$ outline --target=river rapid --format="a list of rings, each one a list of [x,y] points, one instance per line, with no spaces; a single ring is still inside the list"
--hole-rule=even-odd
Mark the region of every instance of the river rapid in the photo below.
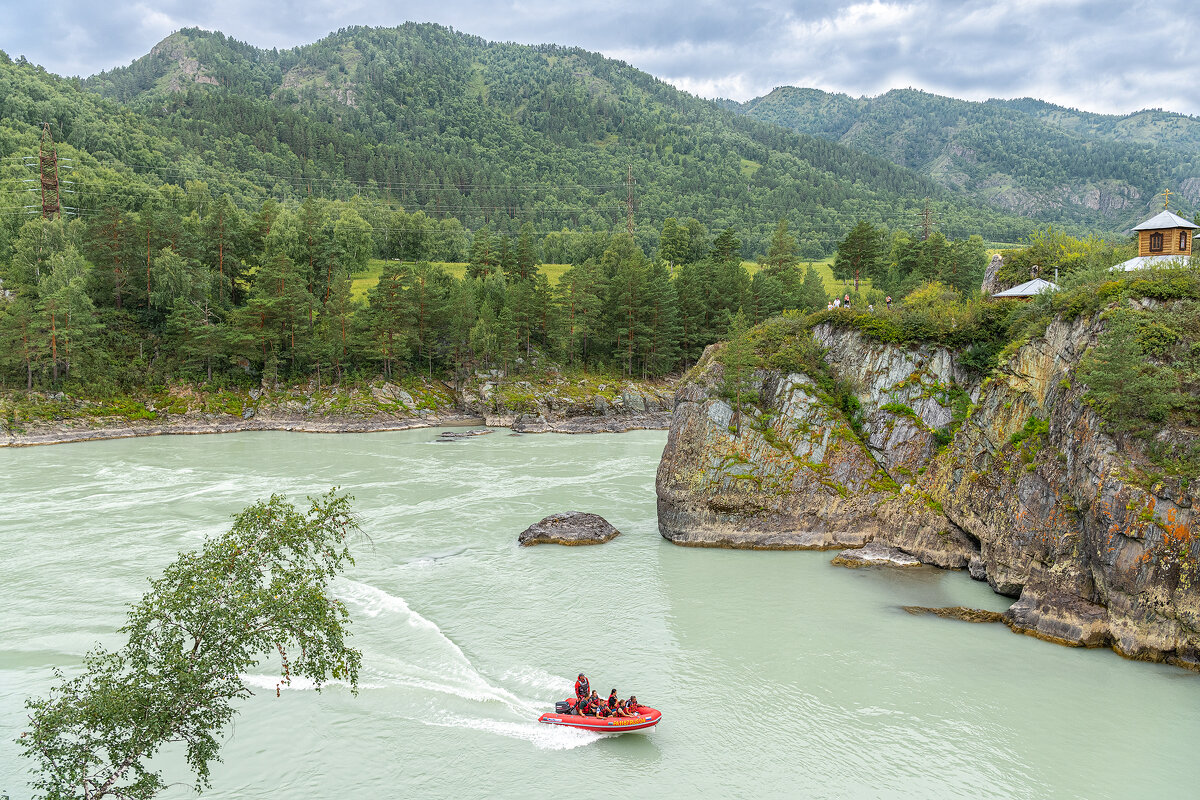
[[[1127,662],[1109,651],[1071,650],[1013,634],[1003,627],[907,615],[900,605],[966,605],[1002,610],[1008,602],[959,572],[839,569],[822,552],[752,552],[679,548],[661,539],[656,528],[654,476],[666,433],[512,436],[506,430],[443,444],[429,429],[390,433],[330,435],[260,433],[123,440],[0,451],[0,796],[28,797],[26,763],[14,742],[24,723],[23,698],[47,693],[55,665],[71,673],[96,641],[116,647],[125,609],[177,554],[227,527],[233,512],[276,491],[297,502],[337,485],[355,496],[365,535],[355,548],[357,563],[334,587],[354,618],[352,643],[364,652],[359,696],[336,684],[319,693],[297,681],[276,696],[277,675],[266,665],[246,678],[257,690],[230,728],[206,798],[523,798],[552,795],[567,797],[1112,798],[1200,796],[1200,675],[1165,666]],[[607,737],[540,725],[535,718],[567,696],[580,669],[600,692],[634,693],[665,715],[651,732]],[[624,533],[601,547],[517,547],[517,533],[550,513],[567,509],[599,513]],[[192,796],[189,775],[176,752],[161,759],[175,798]]]

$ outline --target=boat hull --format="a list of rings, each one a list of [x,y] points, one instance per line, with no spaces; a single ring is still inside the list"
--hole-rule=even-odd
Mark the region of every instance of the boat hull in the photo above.
[[[570,727],[602,734],[615,733],[624,733],[645,730],[654,726],[661,720],[661,712],[650,707],[639,707],[639,715],[632,717],[617,717],[601,718],[571,714],[545,713],[537,720],[542,723]]]

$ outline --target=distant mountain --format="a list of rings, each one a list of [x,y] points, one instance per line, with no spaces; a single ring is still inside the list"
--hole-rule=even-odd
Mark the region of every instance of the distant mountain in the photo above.
[[[743,116],[681,91],[622,62],[576,48],[495,43],[435,25],[409,24],[396,28],[349,28],[310,45],[282,51],[257,49],[221,35],[190,29],[174,34],[132,65],[87,78],[84,88],[133,109],[225,171],[280,193],[349,192],[358,184],[403,203],[407,209],[456,215],[471,228],[486,223],[511,229],[528,219],[541,231],[584,226],[606,228],[624,224],[628,173],[632,169],[639,238],[651,243],[666,216],[695,216],[713,231],[734,226],[750,253],[763,251],[777,220],[785,217],[809,252],[828,252],[858,218],[913,230],[926,198],[931,198],[943,232],[1010,242],[1042,221],[996,211],[957,190],[883,158]]]
[[[1005,211],[1108,229],[1131,227],[1161,202],[1155,196],[1168,186],[1189,216],[1200,204],[1200,119],[1156,110],[1119,117],[1081,112],[1032,99],[978,102],[963,101],[910,89],[890,91],[875,98],[857,98],[810,89],[783,86],[760,98],[724,106],[750,117],[837,142],[916,171],[943,186]]]

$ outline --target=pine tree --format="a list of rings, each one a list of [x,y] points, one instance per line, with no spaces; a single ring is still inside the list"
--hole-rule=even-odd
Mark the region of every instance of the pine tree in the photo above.
[[[803,280],[797,292],[792,299],[790,307],[806,313],[820,310],[826,307],[829,301],[822,278],[815,268],[810,265],[805,271]]]
[[[762,271],[757,273],[751,281],[750,301],[750,319],[753,324],[757,324],[780,312],[785,306],[785,295],[782,282],[774,275]]]
[[[733,228],[726,228],[717,238],[714,242],[710,254],[713,261],[720,263],[730,263],[734,262],[741,264],[741,244]]]
[[[472,278],[486,277],[494,272],[496,268],[496,262],[493,250],[494,243],[488,227],[484,226],[476,231],[472,241],[469,257],[469,262],[466,275]]]
[[[531,280],[537,272],[538,263],[537,246],[533,236],[533,225],[527,221],[521,227],[518,238],[515,254],[515,275],[521,280],[526,281]]]
[[[614,358],[622,367],[626,375],[633,375],[635,371],[635,355],[641,351],[645,345],[646,329],[641,313],[645,290],[645,256],[632,238],[626,233],[614,237],[604,255],[602,264],[608,284],[607,310]]]
[[[834,277],[838,280],[854,280],[856,293],[858,291],[860,278],[876,279],[884,272],[884,234],[865,221],[859,221],[843,240],[839,242],[833,265]]]
[[[333,379],[340,382],[344,375],[346,367],[358,345],[355,334],[354,321],[360,310],[360,305],[353,300],[351,279],[343,275],[335,278],[330,294],[319,316],[314,334],[317,344],[315,351],[319,364],[327,364],[333,372]],[[322,380],[318,367],[318,386]]]
[[[589,356],[589,346],[599,335],[605,287],[599,268],[594,260],[589,260],[564,272],[558,286],[558,298],[559,314],[562,321],[563,341],[562,348],[570,364],[586,364]]]
[[[391,378],[396,363],[408,357],[408,336],[412,326],[412,307],[405,288],[407,272],[402,266],[389,262],[377,285],[369,291],[364,334],[370,343],[370,352],[380,362],[384,375]]]
[[[408,273],[408,291],[413,320],[413,332],[417,357],[425,360],[428,375],[432,376],[432,365],[438,342],[439,331],[444,329],[452,279],[441,266],[432,266],[428,261],[419,261]]]
[[[641,359],[643,367],[643,376],[661,376],[670,372],[678,362],[680,328],[675,290],[665,265],[660,261],[649,266],[646,275],[643,311],[647,333]]]
[[[721,351],[719,359],[723,367],[722,382],[719,390],[722,397],[731,401],[733,416],[731,424],[735,435],[740,435],[740,419],[744,405],[757,402],[757,393],[754,382],[754,372],[757,362],[752,343],[748,335],[749,327],[745,315],[739,311],[733,318],[730,326],[728,340]]]
[[[451,351],[451,358],[454,369],[455,392],[461,392],[463,379],[468,365],[471,348],[471,333],[478,318],[477,281],[466,278],[453,283],[448,304],[447,335]]]
[[[797,243],[794,237],[789,234],[786,220],[780,219],[776,227],[765,258],[762,263],[765,270],[770,274],[780,278],[798,263],[797,252]]]

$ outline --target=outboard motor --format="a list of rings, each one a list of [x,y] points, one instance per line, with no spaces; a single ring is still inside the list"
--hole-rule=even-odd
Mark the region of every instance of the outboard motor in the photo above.
[[[574,704],[569,701],[557,701],[555,705],[555,712],[558,714],[575,714]]]

